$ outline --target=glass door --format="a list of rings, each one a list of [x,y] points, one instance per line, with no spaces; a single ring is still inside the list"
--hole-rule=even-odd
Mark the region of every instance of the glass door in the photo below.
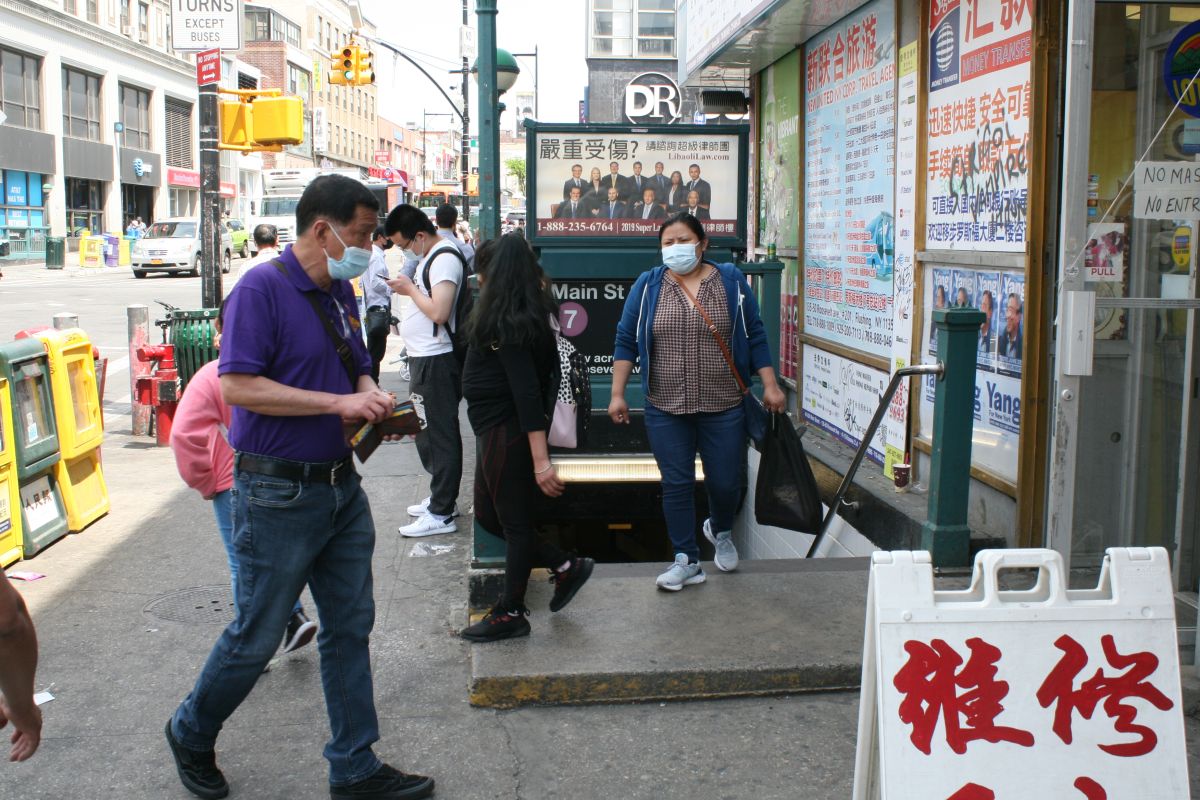
[[[1055,422],[1052,438],[1047,543],[1067,555],[1073,567],[1098,566],[1107,546],[1164,546],[1172,555],[1178,589],[1194,590],[1200,573],[1196,561],[1197,435],[1196,309],[1197,219],[1173,217],[1169,205],[1158,211],[1143,211],[1134,197],[1134,169],[1152,162],[1193,163],[1200,158],[1200,81],[1200,72],[1200,5],[1072,3],[1069,43],[1058,308],[1092,309],[1090,367],[1078,358],[1079,332],[1088,314],[1059,318],[1057,329]]]

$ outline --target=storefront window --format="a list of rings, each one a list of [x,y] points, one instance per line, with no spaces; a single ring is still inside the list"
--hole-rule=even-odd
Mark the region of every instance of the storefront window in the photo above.
[[[10,170],[0,171],[0,188],[4,189],[0,200],[0,237],[7,237],[12,255],[16,256],[25,255],[44,250],[46,230],[43,190],[43,178],[41,174]]]
[[[1195,389],[1197,371],[1192,353],[1197,327],[1195,286],[1197,219],[1152,199],[1160,189],[1136,176],[1155,164],[1171,175],[1173,164],[1193,164],[1200,155],[1200,105],[1194,80],[1199,66],[1191,45],[1200,35],[1200,7],[1097,3],[1095,8],[1088,161],[1086,246],[1065,267],[1066,275],[1096,297],[1092,373],[1079,379],[1077,441],[1074,445],[1073,521],[1071,531],[1072,566],[1098,565],[1107,547],[1162,545],[1183,561],[1179,589],[1195,589],[1198,519],[1193,497],[1200,453],[1194,443],[1200,408]],[[1082,191],[1067,202],[1082,202]]]
[[[69,178],[66,180],[67,230],[69,236],[81,236],[84,229],[95,235],[103,231],[102,185],[100,181]]]

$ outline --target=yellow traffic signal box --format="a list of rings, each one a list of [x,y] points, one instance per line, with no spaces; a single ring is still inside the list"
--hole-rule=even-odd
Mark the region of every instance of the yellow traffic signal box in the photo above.
[[[357,47],[347,46],[331,56],[330,83],[336,85],[352,85],[355,75],[356,55]]]
[[[373,55],[371,51],[365,48],[356,48],[355,71],[354,85],[369,85],[375,83],[375,73],[373,67]]]
[[[254,143],[253,117],[250,104],[239,100],[220,100],[219,104],[220,120],[220,144],[235,147],[248,147]]]
[[[299,96],[282,96],[278,97],[260,97],[252,103],[253,117],[254,142],[261,145],[296,145],[302,143],[304,136],[303,101]]]

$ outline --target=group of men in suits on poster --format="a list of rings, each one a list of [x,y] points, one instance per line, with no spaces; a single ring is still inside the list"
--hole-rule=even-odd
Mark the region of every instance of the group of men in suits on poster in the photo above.
[[[673,214],[685,211],[703,221],[710,220],[711,188],[710,183],[702,178],[699,164],[689,165],[687,181],[678,170],[667,176],[662,162],[655,162],[653,175],[644,175],[642,162],[633,162],[631,175],[621,175],[619,162],[614,161],[609,164],[609,173],[600,177],[598,168],[594,168],[590,177],[583,176],[583,164],[574,164],[571,169],[571,177],[564,182],[562,202],[551,206],[554,219],[630,219],[661,220]]]

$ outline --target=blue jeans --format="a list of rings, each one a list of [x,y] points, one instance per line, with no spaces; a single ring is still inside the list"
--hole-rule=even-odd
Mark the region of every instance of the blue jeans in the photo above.
[[[745,475],[746,441],[742,405],[723,412],[676,415],[661,411],[646,402],[645,421],[648,436],[662,479],[663,511],[674,553],[683,553],[693,560],[699,560],[699,550],[696,539],[695,498],[695,459],[698,451],[702,461],[713,533],[731,530],[734,516],[741,498]]]
[[[370,746],[379,739],[368,644],[375,614],[371,565],[376,533],[359,475],[351,474],[338,485],[296,481],[237,470],[232,496],[233,546],[238,568],[236,617],[219,637],[193,689],[173,715],[172,733],[186,748],[211,750],[224,723],[248,695],[282,639],[296,598],[307,582],[321,619],[318,646],[323,686],[332,735],[324,750],[332,785],[344,785],[370,777],[381,765]]]
[[[231,579],[231,590],[235,606],[237,602],[238,564],[237,557],[233,543],[232,490],[225,490],[214,495],[212,499],[213,510],[219,532],[226,551],[227,558]],[[304,609],[298,598],[293,608],[293,613],[301,613]]]

